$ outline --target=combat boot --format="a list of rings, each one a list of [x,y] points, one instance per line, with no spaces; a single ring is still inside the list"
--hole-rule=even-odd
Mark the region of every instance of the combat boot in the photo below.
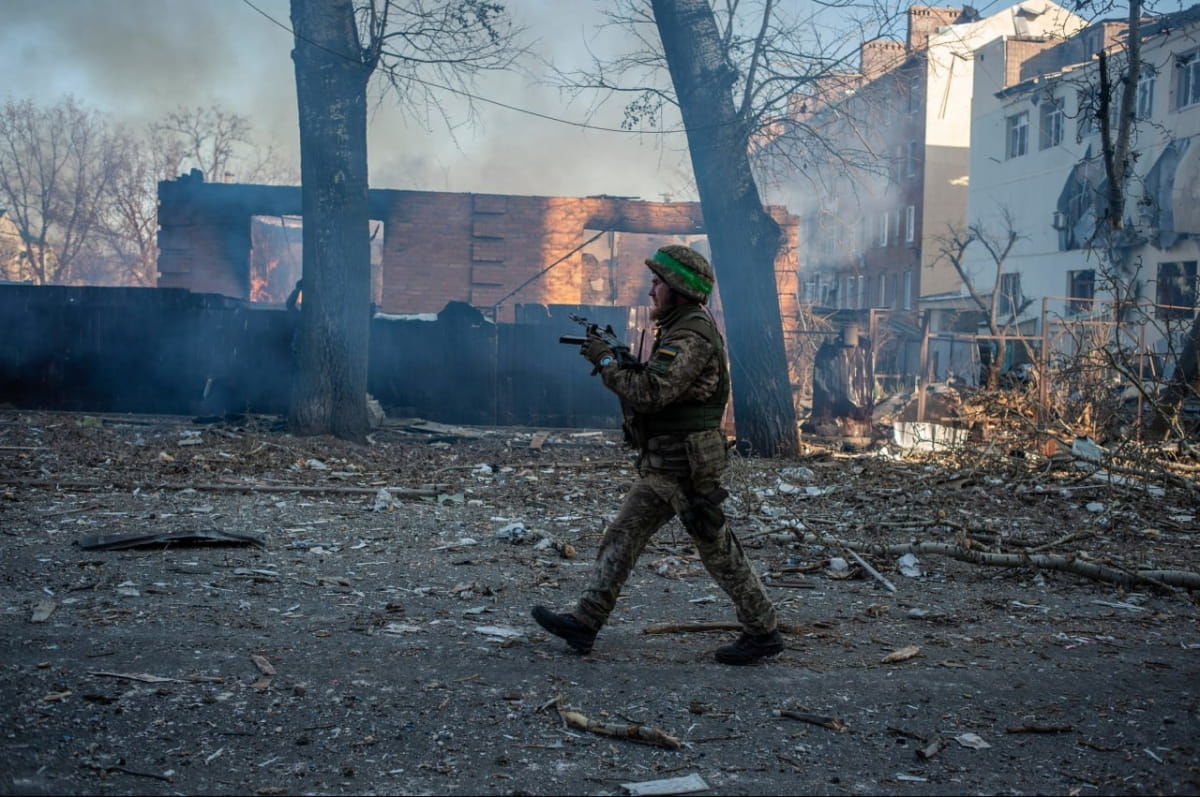
[[[728,645],[722,646],[715,651],[715,657],[718,662],[730,665],[744,665],[751,664],[762,658],[776,655],[783,651],[785,646],[782,635],[776,630],[764,635],[753,635],[743,632],[736,641]]]
[[[535,606],[531,613],[534,620],[543,628],[552,634],[564,639],[573,650],[581,654],[586,654],[590,652],[598,632],[586,626],[572,614],[566,613],[556,613],[543,606]]]

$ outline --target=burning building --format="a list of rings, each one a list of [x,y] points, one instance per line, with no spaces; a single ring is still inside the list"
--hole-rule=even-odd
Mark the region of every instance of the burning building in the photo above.
[[[368,193],[372,223],[372,294],[378,311],[395,314],[437,313],[450,302],[467,302],[494,321],[516,321],[518,304],[635,307],[648,304],[649,278],[642,262],[647,253],[666,243],[686,243],[707,252],[702,215],[698,203],[647,202],[625,197],[545,197],[373,189]],[[301,189],[296,187],[208,183],[197,172],[159,185],[159,285],[261,302],[283,303],[300,275]],[[773,209],[790,245],[782,248],[776,271],[784,318],[795,316],[795,221],[780,208]],[[733,277],[727,266],[717,280]]]

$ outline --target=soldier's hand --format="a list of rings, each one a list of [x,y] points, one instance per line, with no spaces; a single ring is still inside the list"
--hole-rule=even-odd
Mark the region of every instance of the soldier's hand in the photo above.
[[[613,350],[599,338],[589,336],[587,343],[583,344],[580,351],[582,355],[596,366],[599,367],[604,357],[615,358]]]

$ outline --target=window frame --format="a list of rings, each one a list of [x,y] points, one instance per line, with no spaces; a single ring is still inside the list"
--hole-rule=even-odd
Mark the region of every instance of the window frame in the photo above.
[[[1200,104],[1200,50],[1194,50],[1187,53],[1177,55],[1175,63],[1178,71],[1176,82],[1176,95],[1175,110],[1182,110]]]
[[[1135,119],[1144,120],[1152,118],[1154,105],[1154,96],[1156,85],[1157,71],[1150,65],[1143,64],[1143,70],[1139,76],[1135,97]]]
[[[910,244],[915,242],[915,205],[911,204],[906,206],[905,211],[905,242]]]
[[[1021,271],[1001,272],[998,288],[1000,292],[1001,305],[1005,310],[1000,314],[1005,318],[1015,317],[1019,311],[1022,298]]]
[[[1029,115],[1028,111],[1020,111],[1015,114],[1006,116],[1006,127],[1005,146],[1006,160],[1014,159],[1028,154]]]
[[[1094,305],[1095,293],[1095,269],[1079,269],[1067,271],[1067,293],[1068,299],[1066,309],[1066,316],[1074,316],[1087,314],[1091,312]],[[1076,288],[1088,285],[1086,294]]]
[[[1050,97],[1043,100],[1039,112],[1039,150],[1045,150],[1061,145],[1064,136],[1065,118],[1065,108],[1062,99]]]

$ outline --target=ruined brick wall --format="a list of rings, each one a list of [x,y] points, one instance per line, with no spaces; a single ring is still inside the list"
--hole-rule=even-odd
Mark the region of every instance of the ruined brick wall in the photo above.
[[[699,207],[694,203],[655,203],[605,198],[579,198],[394,191],[379,191],[385,228],[381,309],[392,312],[435,312],[452,300],[465,301],[487,313],[495,307],[499,320],[512,320],[515,303],[570,304],[604,303],[637,305],[646,303],[640,291],[645,272],[641,257],[622,258],[614,273],[615,301],[596,302],[596,294],[611,296],[614,292],[593,287],[596,278],[609,282],[609,265],[584,256],[583,246],[594,233],[605,229],[670,236],[702,229]]]
[[[372,218],[384,222],[377,309],[396,314],[438,313],[451,301],[466,302],[502,322],[513,322],[516,304],[647,306],[650,276],[643,259],[664,243],[687,243],[708,253],[699,203],[660,203],[609,197],[574,198],[409,191],[373,189],[369,193]],[[300,188],[206,183],[195,175],[159,184],[159,285],[250,299],[251,218],[301,214]],[[780,207],[769,210],[781,226],[786,240],[775,263],[785,334],[795,326],[797,299],[797,220]],[[616,230],[615,244],[605,249],[603,235],[594,246],[582,247],[596,232]],[[724,269],[717,263],[718,291]]]

